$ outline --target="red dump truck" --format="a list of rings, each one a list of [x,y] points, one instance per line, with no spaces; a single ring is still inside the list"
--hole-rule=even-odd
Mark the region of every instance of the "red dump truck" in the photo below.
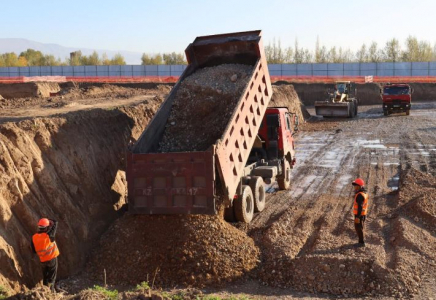
[[[290,182],[290,172],[295,162],[294,143],[293,138],[298,120],[296,116],[288,112],[287,108],[267,108],[272,94],[272,89],[262,42],[261,31],[251,31],[228,34],[198,37],[186,48],[188,66],[156,114],[135,144],[129,148],[127,156],[128,205],[130,213],[139,214],[216,214],[224,209],[226,220],[234,221],[250,222],[254,212],[263,210],[265,203],[265,190],[277,182],[280,189],[288,189]],[[183,81],[189,76],[201,69],[223,64],[242,64],[252,66],[252,70],[222,133],[218,139],[204,151],[167,152],[163,153],[159,150],[169,119],[174,100]]]
[[[408,84],[400,83],[394,84],[388,84],[384,85],[380,91],[383,104],[383,112],[385,116],[387,116],[392,113],[398,113],[405,112],[407,116],[410,114],[411,104],[413,89]]]

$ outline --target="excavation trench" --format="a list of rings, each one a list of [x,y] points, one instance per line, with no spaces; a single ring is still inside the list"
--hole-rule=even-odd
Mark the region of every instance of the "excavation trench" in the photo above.
[[[36,229],[35,225],[40,217],[45,216],[60,221],[57,238],[61,254],[59,261],[59,278],[69,276],[82,270],[90,250],[110,224],[122,213],[120,209],[125,202],[126,188],[124,169],[124,160],[126,146],[131,138],[137,138],[160,104],[160,100],[150,100],[134,106],[111,109],[93,109],[52,117],[30,119],[15,123],[7,123],[0,125],[0,263],[1,267],[0,284],[10,289],[17,290],[22,286],[33,287],[41,278],[41,268],[38,259],[30,250],[30,239]]]

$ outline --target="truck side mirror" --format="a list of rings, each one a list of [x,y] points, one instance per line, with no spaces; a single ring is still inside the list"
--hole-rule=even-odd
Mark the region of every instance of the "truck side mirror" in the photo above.
[[[298,130],[299,121],[299,117],[296,113],[294,116],[294,130],[296,133],[299,129]]]
[[[380,93],[381,95],[382,93],[382,89],[379,89]]]

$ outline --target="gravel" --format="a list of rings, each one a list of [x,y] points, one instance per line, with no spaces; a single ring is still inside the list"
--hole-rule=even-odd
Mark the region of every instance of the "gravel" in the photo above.
[[[181,84],[176,94],[170,115],[166,125],[163,137],[160,143],[160,152],[172,152],[205,151],[221,137],[231,117],[240,97],[248,82],[253,69],[251,65],[231,64],[225,64],[212,67],[203,68],[197,71],[185,79]]]

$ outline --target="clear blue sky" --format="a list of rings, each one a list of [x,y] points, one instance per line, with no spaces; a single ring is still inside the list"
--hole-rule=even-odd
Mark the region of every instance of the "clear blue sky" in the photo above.
[[[249,1],[227,0],[212,1],[176,0],[149,1],[111,0],[74,0],[70,1],[56,0],[23,0],[19,1],[1,1],[0,6],[0,38],[24,38],[44,43],[53,43],[66,46],[113,50],[127,50],[150,53],[174,51],[182,51],[195,36],[247,30],[262,29],[266,44],[274,38],[281,40],[282,46],[292,46],[297,37],[301,46],[313,49],[318,35],[322,44],[328,47],[335,45],[355,50],[364,42],[368,44],[373,40],[383,45],[389,38],[397,37],[402,43],[408,35],[414,35],[419,39],[426,40],[434,44],[436,40],[436,0],[384,0],[372,1],[332,0],[328,1],[302,0],[295,1],[273,0],[253,0]]]

